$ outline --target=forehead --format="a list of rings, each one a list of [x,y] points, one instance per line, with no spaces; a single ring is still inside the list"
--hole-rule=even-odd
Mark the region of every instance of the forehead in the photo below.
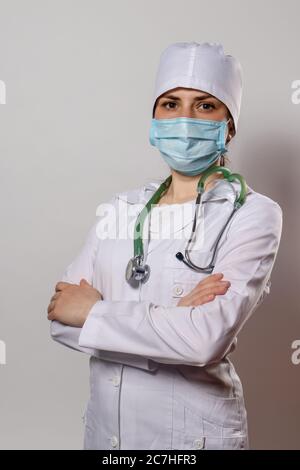
[[[180,98],[187,98],[185,97],[191,98],[195,98],[203,96],[204,97],[213,98],[217,100],[217,98],[209,93],[198,89],[189,88],[181,87],[175,87],[177,88],[170,89],[165,92],[161,95],[160,95],[159,99],[162,98],[169,96],[167,95],[172,95],[177,97]]]

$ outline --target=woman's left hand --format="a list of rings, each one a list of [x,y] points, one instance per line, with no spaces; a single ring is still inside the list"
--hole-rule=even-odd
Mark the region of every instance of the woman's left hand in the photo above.
[[[99,300],[103,300],[101,293],[90,285],[85,279],[81,279],[80,285],[63,282],[57,282],[55,289],[56,293],[51,298],[47,311],[49,320],[56,320],[67,325],[77,327],[82,327],[87,317],[89,312],[95,303]]]

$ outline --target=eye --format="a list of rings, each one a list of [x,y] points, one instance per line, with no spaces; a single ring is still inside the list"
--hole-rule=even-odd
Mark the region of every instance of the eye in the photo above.
[[[176,105],[176,102],[174,101],[168,101],[164,103],[161,105],[167,109],[174,109],[174,108],[173,106],[170,108],[167,107],[167,105]]]
[[[199,109],[202,105],[203,106],[205,107],[202,109],[206,110],[213,109],[216,107],[211,103],[204,102],[206,103],[202,103],[199,105]]]

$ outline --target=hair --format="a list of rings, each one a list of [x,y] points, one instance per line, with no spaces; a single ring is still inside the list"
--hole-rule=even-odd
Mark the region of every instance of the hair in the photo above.
[[[230,158],[226,155],[224,155],[224,166],[227,166],[230,162],[231,164],[231,162]],[[226,106],[227,110],[227,119],[231,119],[234,124],[234,121],[231,113],[227,107]],[[234,137],[236,132],[235,131],[235,125],[234,127],[234,133],[232,137],[232,138]]]
[[[224,166],[227,166],[230,162],[231,164],[231,160],[229,159],[230,158],[224,155]]]

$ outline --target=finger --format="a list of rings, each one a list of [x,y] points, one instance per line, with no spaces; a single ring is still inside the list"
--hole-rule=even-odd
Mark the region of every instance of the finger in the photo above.
[[[204,295],[206,296],[201,296],[201,298],[197,298],[197,297],[192,300],[185,297],[181,298],[177,305],[180,306],[196,306],[204,304],[213,300],[217,296],[213,295]]]
[[[49,320],[54,320],[56,319],[54,313],[53,309],[52,311],[48,313],[47,318]]]
[[[201,300],[197,301],[198,300],[194,301],[193,306],[202,305],[209,302],[213,301],[215,299],[216,295],[210,294],[212,295],[207,295],[201,298]]]
[[[50,302],[57,299],[61,294],[61,291],[58,292],[51,297]]]
[[[227,291],[229,287],[230,286],[215,286],[212,288],[208,288],[201,291],[196,291],[190,294],[190,298],[189,300],[193,302],[195,299],[198,300],[205,297],[205,296],[214,295],[224,295]]]
[[[53,311],[55,306],[55,302],[53,301],[51,302],[50,302],[48,306],[47,311],[48,314],[52,312]]]
[[[53,320],[54,319],[53,312],[54,311],[50,311],[49,313],[48,311],[47,318],[49,320]]]
[[[231,285],[230,281],[227,281],[224,280],[220,281],[216,281],[209,283],[205,284],[204,286],[199,284],[194,288],[195,290],[200,292],[201,291],[205,292],[208,288],[209,289],[213,290],[214,288],[225,287],[230,287]]]
[[[204,292],[204,293],[208,290],[206,289],[210,289],[213,291],[214,288],[223,287],[230,287],[231,283],[228,281],[215,281],[202,285],[204,284],[199,283],[192,289],[190,293],[192,294],[195,293]]]
[[[223,275],[224,277],[223,273],[215,273],[217,274],[210,275],[203,279],[198,283],[200,283],[204,285],[211,282],[222,279]]]
[[[207,295],[223,293],[223,292],[226,293],[230,286],[228,284],[225,284],[221,285],[216,285],[208,286],[205,288],[197,291],[197,288],[194,294],[197,295]]]
[[[201,305],[202,305],[209,302],[213,301],[215,299],[216,295],[210,294],[211,295],[206,295],[202,297],[202,298],[198,300],[196,299],[193,304],[194,306]]]
[[[62,290],[72,285],[73,284],[69,283],[66,282],[61,281],[57,283],[55,287],[55,291],[57,292]]]
[[[197,283],[203,286],[204,286],[213,282],[217,282],[225,279],[222,279],[224,275],[222,273],[220,274],[214,274],[213,276],[209,276],[203,279]]]
[[[210,294],[202,295],[198,297],[194,297],[190,302],[190,305],[197,306],[197,305],[201,305],[206,302],[209,301],[213,300],[219,295],[225,295],[226,293],[222,292],[224,293],[214,294]]]

